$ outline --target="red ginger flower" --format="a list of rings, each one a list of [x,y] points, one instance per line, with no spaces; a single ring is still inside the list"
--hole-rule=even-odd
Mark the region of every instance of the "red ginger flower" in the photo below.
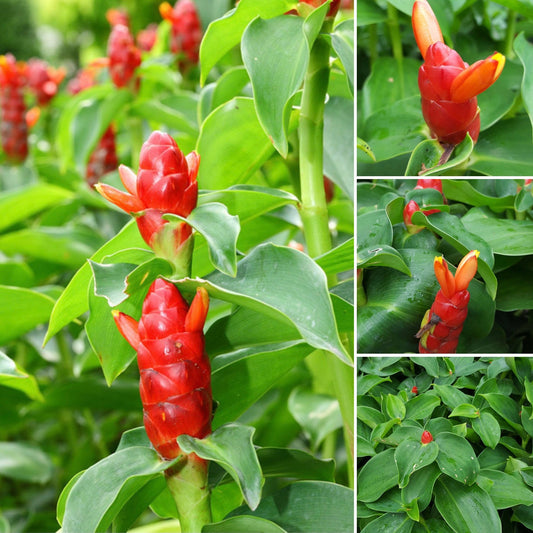
[[[22,62],[17,62],[12,54],[0,56],[0,101],[1,115],[0,134],[2,147],[8,158],[15,162],[21,162],[25,160],[28,154],[28,128],[26,120],[26,105],[24,99],[24,92],[27,82],[27,65]]]
[[[487,89],[498,79],[504,66],[505,57],[497,51],[484,60],[480,60],[470,66],[463,61],[458,53],[444,44],[438,22],[427,0],[416,0],[413,6],[412,21],[416,42],[425,61],[419,71],[418,83],[422,98],[422,110],[424,118],[434,136],[442,143],[459,144],[468,132],[475,143],[478,139],[480,127],[479,110],[476,96]]]
[[[39,105],[47,105],[53,97],[57,94],[59,85],[63,80],[66,73],[63,68],[56,69],[51,67],[44,61],[40,59],[33,58],[28,61],[27,66],[27,70],[28,84],[30,89],[35,95]]]
[[[196,180],[199,164],[199,155],[193,151],[185,157],[174,140],[169,134],[157,131],[152,133],[141,149],[138,175],[124,165],[119,165],[119,173],[122,181],[128,192],[124,192],[106,184],[99,184],[95,187],[106,199],[135,216],[139,230],[146,243],[157,251],[166,245],[161,241],[165,239],[163,229],[168,222],[161,217],[166,213],[172,213],[186,218],[197,205],[198,186]],[[174,243],[177,250],[192,234],[191,227],[185,223],[180,223],[175,231]]]
[[[171,51],[176,54],[182,54],[187,58],[190,63],[196,64],[199,59],[199,51],[202,38],[202,28],[195,4],[192,0],[179,0],[173,7],[167,2],[163,2],[159,7],[160,13],[162,17],[170,22],[172,26],[171,43]]]
[[[145,429],[151,442],[161,457],[165,459],[172,459],[182,453],[176,440],[179,435],[186,434],[196,438],[203,438],[211,432],[212,404],[210,363],[204,347],[203,328],[208,309],[208,295],[205,289],[199,288],[189,307],[174,284],[158,278],[152,283],[144,302],[139,322],[117,310],[112,313],[121,333],[137,352],[137,359],[140,372],[140,394],[143,407]]]
[[[467,308],[470,297],[467,287],[477,271],[477,259],[479,252],[475,250],[468,253],[461,261],[454,276],[449,270],[447,265],[443,260],[442,256],[435,258],[434,263],[435,274],[440,288],[431,307],[426,313],[422,321],[420,330],[416,335],[419,340],[419,353],[455,353],[459,339],[468,310]]]
[[[91,154],[86,169],[86,180],[90,187],[94,187],[101,177],[106,174],[117,169],[118,163],[118,159],[116,151],[115,133],[111,124],[106,130],[94,150]]]
[[[144,29],[139,31],[136,37],[137,45],[141,51],[149,52],[153,47],[157,39],[157,29],[158,29],[156,24],[150,24]]]
[[[117,8],[111,8],[106,11],[106,18],[110,25],[113,26],[120,24],[129,27],[130,22],[128,13],[125,10]]]
[[[117,24],[113,26],[108,43],[109,68],[110,76],[116,87],[120,88],[126,86],[132,78],[136,69],[141,64],[141,55],[140,51],[136,46],[133,38],[128,27],[122,24]]]

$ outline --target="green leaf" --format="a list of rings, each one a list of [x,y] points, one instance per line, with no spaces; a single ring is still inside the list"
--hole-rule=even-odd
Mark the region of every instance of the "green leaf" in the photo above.
[[[362,467],[358,475],[357,482],[357,486],[358,490],[357,499],[364,502],[372,502],[376,500],[389,489],[398,485],[399,481],[399,476],[398,469],[394,460],[395,449],[389,448],[374,456]]]
[[[230,516],[243,514],[261,517],[274,522],[287,531],[305,533],[352,533],[354,529],[354,495],[352,489],[336,484],[319,481],[301,481],[290,484],[277,492],[262,499],[257,509],[253,511],[241,507],[232,512]]]
[[[270,156],[274,149],[270,140],[263,130],[256,114],[253,98],[236,97],[213,111],[203,122],[197,144],[196,151],[202,155],[202,162],[199,169],[198,180],[199,185],[205,189],[223,189],[238,183],[245,183],[251,176]],[[243,152],[247,154],[246,158],[242,156]]]
[[[406,409],[404,401],[400,398],[392,394],[388,394],[385,399],[385,410],[387,414],[390,418],[396,418],[403,419],[406,413]]]
[[[425,418],[430,417],[435,408],[440,405],[440,399],[436,396],[427,394],[423,395],[417,396],[409,400],[406,404],[406,411],[405,418],[408,419],[420,420]]]
[[[430,465],[435,461],[439,452],[438,445],[433,441],[427,444],[422,444],[420,440],[404,439],[398,446],[395,451],[394,458],[399,474],[399,487],[403,488],[407,486],[410,480],[410,476],[420,469]]]
[[[342,427],[343,423],[338,401],[333,397],[323,394],[319,394],[306,390],[302,387],[298,387],[293,390],[288,399],[288,407],[290,412],[303,429],[311,438],[313,449],[317,449],[320,444],[327,435],[333,431]]]
[[[164,219],[171,221],[185,221],[206,239],[209,249],[210,258],[217,269],[226,274],[231,276],[235,276],[237,271],[236,248],[236,244],[240,229],[239,217],[230,215],[226,206],[219,203],[208,203],[199,206],[186,218],[168,214],[163,216]]]
[[[433,488],[436,480],[441,474],[440,470],[435,462],[430,463],[426,468],[418,469],[411,474],[409,483],[402,489],[401,493],[402,501],[406,502],[410,502],[416,499],[421,513],[429,504],[433,497]],[[434,442],[428,444],[428,446]]]
[[[20,481],[45,484],[51,479],[53,473],[54,467],[50,458],[39,447],[34,444],[18,442],[0,442],[0,475]]]
[[[240,65],[235,67],[230,68],[222,73],[222,74],[218,79],[212,95],[211,106],[212,110],[237,96],[245,96],[243,89],[250,83],[250,79],[245,67]]]
[[[28,332],[38,325],[47,321],[54,305],[54,300],[48,296],[30,289],[15,287],[10,287],[0,286],[0,300],[2,304],[0,307],[0,322],[2,326],[0,329],[0,345],[6,344],[10,341],[15,339]]]
[[[248,24],[256,17],[269,18],[283,14],[296,6],[297,2],[293,0],[242,0],[235,9],[229,12],[223,17],[210,24],[202,40],[200,50],[201,78],[201,85],[205,83],[207,76],[216,63],[228,52],[241,41],[242,34]]]
[[[382,244],[378,246],[373,245],[363,249],[358,249],[357,254],[357,268],[364,268],[374,266],[388,267],[399,271],[410,276],[411,272],[399,251],[388,245]]]
[[[252,531],[255,533],[283,533],[286,531],[273,522],[259,517],[251,516],[238,516],[236,517],[229,518],[220,522],[208,524],[202,527],[202,533],[249,533]]]
[[[150,481],[161,475],[164,470],[173,465],[173,462],[163,462],[153,449],[142,447],[130,447],[107,457],[92,466],[83,473],[73,485],[68,485],[60,497],[60,500],[65,500],[65,511],[61,525],[64,533],[84,531],[88,532],[105,531],[127,502]]]
[[[29,185],[22,188],[3,192],[0,196],[0,211],[2,215],[0,222],[0,231],[14,224],[28,219],[33,215],[43,210],[63,202],[73,196],[72,192],[57,186],[50,184],[41,183],[39,184]]]
[[[472,428],[479,436],[485,445],[493,449],[498,445],[500,439],[501,431],[500,426],[496,419],[487,411],[482,411],[479,418],[474,419],[472,422]]]
[[[0,351],[0,386],[8,387],[22,391],[31,399],[41,401],[45,401],[42,395],[37,382],[34,376],[27,373],[22,369],[10,358],[4,353]]]
[[[519,414],[520,408],[516,401],[510,397],[503,394],[495,393],[480,394],[489,404],[492,409],[499,415],[510,425],[515,429],[522,438],[526,438],[526,434],[521,423]]]
[[[156,121],[176,130],[182,132],[197,136],[198,132],[198,127],[196,123],[193,123],[187,115],[181,111],[174,101],[167,98],[163,100],[155,99],[137,101],[131,108],[131,114],[152,121]]]
[[[371,24],[375,24],[381,22],[385,22],[387,19],[387,15],[386,11],[382,9],[372,0],[359,0],[356,5],[357,9],[357,26],[366,26]]]
[[[188,279],[177,281],[177,285],[189,290],[194,290],[199,286],[204,286],[212,296],[230,302],[249,307],[278,320],[282,319],[294,325],[307,343],[314,347],[330,351],[347,364],[352,364],[338,336],[333,310],[324,273],[310,257],[291,248],[265,244],[255,248],[250,254],[238,263],[237,277],[233,278],[220,273],[215,273],[209,276],[206,281]]]
[[[446,198],[474,206],[486,206],[497,213],[503,212],[507,209],[513,209],[514,205],[515,196],[509,194],[499,197],[491,196],[481,193],[473,184],[466,180],[455,180],[447,179],[443,181],[443,191]],[[477,180],[473,183],[479,183]]]
[[[533,125],[533,71],[531,67],[533,63],[533,47],[531,43],[527,41],[523,31],[514,39],[514,49],[523,65],[524,71],[521,89],[521,95],[532,125]]]
[[[326,274],[336,274],[347,271],[353,270],[354,244],[354,237],[348,239],[338,246],[320,256],[315,258],[316,263],[324,270]]]
[[[362,529],[361,533],[410,533],[413,526],[413,521],[404,513],[386,513],[371,522],[365,527]]]
[[[349,19],[342,22],[335,27],[334,31],[331,35],[331,40],[332,46],[339,58],[346,72],[349,81],[352,94],[354,93],[354,37],[355,33],[354,28],[354,19]]]
[[[490,490],[487,491],[497,509],[502,509],[512,507],[516,505],[533,505],[533,490],[524,483],[522,479],[498,470],[486,469],[481,469],[479,478],[485,478],[491,481]]]
[[[217,356],[212,361],[212,383],[213,397],[219,404],[213,419],[213,429],[236,419],[258,400],[278,381],[296,365],[304,359],[312,350],[308,345],[300,342],[289,342],[282,344],[264,345],[241,349],[234,352]]]
[[[89,263],[86,263],[78,270],[67,286],[62,294],[57,301],[52,311],[49,326],[45,339],[45,343],[63,327],[87,311],[89,307],[88,296],[88,287],[92,277],[92,272]],[[145,250],[145,253],[149,254],[148,247],[139,234],[135,221],[131,221],[114,237],[89,258],[96,262],[102,261],[107,256],[121,250],[134,246]]]
[[[186,453],[193,452],[205,459],[214,461],[226,470],[240,487],[244,498],[251,509],[256,509],[261,499],[261,489],[264,482],[260,466],[252,440],[255,428],[233,423],[223,426],[203,439],[197,439],[187,435],[179,435],[178,440],[179,447]]]
[[[368,248],[372,246],[391,245],[393,235],[392,226],[385,209],[378,209],[357,216],[357,240],[358,250]]]
[[[496,509],[489,495],[475,484],[468,487],[446,476],[441,476],[437,481],[434,491],[436,507],[453,531],[457,533],[501,533],[501,522]]]
[[[437,457],[437,462],[442,472],[448,476],[459,481],[464,484],[468,485],[472,485],[475,481],[480,470],[480,466],[475,453],[471,446],[467,440],[452,433],[447,432],[443,432],[435,435],[435,441],[438,445],[439,449],[439,453]]]
[[[478,407],[468,403],[464,403],[459,405],[453,409],[449,416],[457,416],[471,418],[476,418],[480,417],[480,413]]]

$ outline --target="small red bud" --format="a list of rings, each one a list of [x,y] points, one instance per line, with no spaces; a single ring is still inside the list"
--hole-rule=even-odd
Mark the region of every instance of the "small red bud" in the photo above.
[[[425,430],[422,434],[421,441],[422,444],[428,444],[433,440],[433,436],[432,435],[429,431]]]
[[[411,392],[416,395],[417,393],[418,395],[418,389],[416,385],[412,387]]]

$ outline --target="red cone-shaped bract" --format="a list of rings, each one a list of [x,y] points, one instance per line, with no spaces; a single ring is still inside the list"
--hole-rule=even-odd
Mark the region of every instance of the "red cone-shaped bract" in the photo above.
[[[141,55],[139,50],[136,46],[133,38],[128,27],[122,24],[113,25],[108,44],[109,70],[111,78],[116,87],[120,88],[126,86],[132,78],[136,69],[141,64]]]
[[[26,121],[26,107],[24,99],[24,91],[27,81],[27,68],[25,63],[17,63],[13,55],[0,56],[0,101],[1,115],[0,134],[2,147],[8,158],[14,162],[21,162],[25,160],[28,154],[28,129]]]
[[[172,459],[178,456],[181,452],[176,440],[179,435],[185,434],[201,439],[211,432],[212,405],[210,363],[204,348],[203,326],[207,312],[208,302],[207,291],[199,288],[190,308],[173,284],[158,278],[151,286],[145,299],[141,317],[136,330],[134,320],[120,312],[114,315],[119,330],[136,350],[140,376],[140,394],[143,405],[144,423],[148,437],[163,459]]]
[[[87,164],[86,175],[86,182],[92,187],[98,182],[101,177],[107,173],[117,169],[118,165],[118,160],[116,150],[115,133],[112,126],[109,126],[103,135],[95,149],[92,153]]]
[[[122,164],[119,168],[121,178],[129,193],[125,193],[105,184],[99,184],[96,189],[113,203],[126,211],[134,214],[141,234],[149,246],[153,248],[164,227],[169,222],[162,218],[165,213],[172,213],[186,218],[196,206],[198,193],[197,177],[199,162],[199,156],[194,152],[185,157],[171,136],[166,133],[157,131],[152,133],[141,149],[138,176]],[[173,238],[176,249],[191,236],[192,229],[187,223],[178,224]]]
[[[187,61],[179,63],[183,66],[188,62],[194,64],[198,63],[200,45],[202,38],[202,28],[200,19],[195,4],[192,0],[179,0],[173,8],[166,2],[160,5],[160,9],[161,15],[172,24],[171,37],[171,51],[176,54],[182,54],[186,57]]]
[[[27,74],[29,89],[35,94],[38,104],[42,106],[48,104],[53,97],[57,94],[59,85],[63,79],[65,75],[64,69],[55,69],[49,66],[45,61],[33,58],[29,60],[27,66]]]

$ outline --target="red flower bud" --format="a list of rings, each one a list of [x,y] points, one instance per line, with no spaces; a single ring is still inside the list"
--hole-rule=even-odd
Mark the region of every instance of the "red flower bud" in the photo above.
[[[171,51],[175,54],[179,54],[185,57],[185,61],[180,61],[180,66],[186,66],[188,62],[194,64],[198,63],[200,45],[202,38],[202,28],[195,4],[192,0],[179,0],[173,7],[167,2],[163,2],[159,7],[161,16],[172,24],[171,45]]]
[[[0,56],[0,99],[1,117],[0,134],[2,147],[7,157],[14,162],[23,162],[28,154],[28,128],[26,120],[26,105],[24,99],[24,91],[27,81],[27,67],[25,63],[16,61],[11,54]]]
[[[415,212],[420,211],[419,205],[413,200],[411,200],[405,205],[403,212],[403,219],[409,233],[417,233],[423,229],[421,226],[414,225],[411,220],[412,216]]]
[[[118,160],[116,151],[115,134],[112,126],[109,126],[98,143],[91,155],[87,164],[86,175],[86,180],[89,186],[93,187],[103,175],[116,169],[118,165]]]
[[[431,433],[429,431],[425,430],[422,434],[421,441],[421,443],[425,445],[431,443],[429,442],[433,441],[433,437]]]
[[[139,31],[136,37],[137,45],[141,51],[149,52],[153,47],[157,39],[157,24],[150,24],[144,29]]]
[[[436,178],[432,179],[428,178],[422,178],[418,180],[415,189],[419,189],[432,188],[438,190],[442,195],[443,193],[442,182],[440,178]]]
[[[418,389],[416,385],[412,387],[411,392],[416,395],[417,393],[418,395]]]
[[[199,164],[199,156],[193,151],[185,157],[173,139],[169,134],[157,131],[152,133],[141,149],[138,175],[124,165],[120,165],[119,172],[122,181],[128,192],[124,192],[106,184],[97,184],[95,188],[107,199],[119,207],[135,216],[141,234],[146,243],[152,247],[161,245],[158,239],[163,236],[163,228],[168,222],[161,217],[166,213],[172,213],[186,218],[196,206],[198,193],[197,176]],[[176,250],[189,238],[192,232],[191,227],[185,223],[180,223],[177,228],[173,238]]]
[[[118,24],[113,26],[108,42],[109,70],[111,78],[116,87],[120,88],[126,86],[132,78],[136,69],[141,64],[141,55],[139,50],[135,45],[134,40],[128,27],[122,24]]]
[[[479,110],[476,96],[492,85],[499,78],[506,59],[502,54],[495,53],[484,60],[479,61],[469,67],[461,58],[458,53],[444,44],[437,19],[426,0],[416,0],[413,6],[412,19],[414,33],[417,44],[425,60],[419,71],[418,83],[422,98],[422,110],[424,118],[434,136],[442,143],[459,144],[468,132],[475,143],[478,139],[480,127]]]
[[[186,434],[196,438],[203,438],[211,432],[212,405],[210,363],[204,348],[203,328],[208,308],[208,295],[204,288],[199,288],[189,308],[176,286],[160,278],[153,282],[144,301],[141,318],[138,323],[132,318],[120,312],[113,313],[116,324],[121,333],[137,352],[137,357],[140,374],[140,394],[143,406],[145,428],[151,442],[162,458],[169,459],[177,457],[181,452],[176,440],[179,435]]]

